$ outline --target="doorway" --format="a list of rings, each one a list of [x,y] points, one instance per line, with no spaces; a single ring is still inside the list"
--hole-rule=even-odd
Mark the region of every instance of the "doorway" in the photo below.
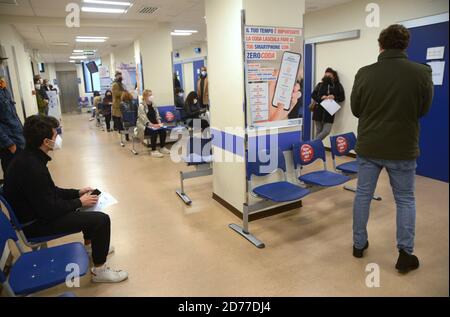
[[[57,78],[59,86],[60,92],[61,110],[63,114],[78,112],[78,103],[79,93],[77,75],[76,71],[57,71]]]

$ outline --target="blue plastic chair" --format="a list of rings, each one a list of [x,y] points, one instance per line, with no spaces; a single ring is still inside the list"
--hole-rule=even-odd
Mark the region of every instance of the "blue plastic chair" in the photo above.
[[[55,240],[71,234],[50,236],[46,237],[31,238],[27,238],[23,230],[23,225],[19,221],[12,207],[5,198],[3,194],[3,187],[0,187],[0,199],[1,203],[5,206],[7,212],[11,220],[11,222],[16,231],[18,232],[21,239],[26,246],[30,248],[34,251],[41,249],[47,248],[47,243],[53,240]]]
[[[293,146],[293,152],[294,164],[296,169],[300,175],[298,180],[310,186],[328,187],[332,187],[344,184],[350,181],[352,179],[344,175],[327,171],[325,148],[321,140],[300,143]],[[324,168],[323,170],[301,175],[301,171],[302,167],[307,166],[317,161],[318,160],[322,160],[324,164]]]
[[[247,168],[247,180],[252,193],[261,198],[277,203],[294,202],[300,200],[311,193],[309,190],[288,182],[286,174],[287,171],[285,159],[284,155],[281,149],[277,149],[277,154],[271,153],[267,150],[261,151],[254,162],[248,159]],[[261,177],[267,176],[275,173],[282,170],[284,179],[283,181],[276,182],[259,186],[255,188],[252,187],[252,176]],[[268,158],[268,162],[260,161],[264,157]],[[277,160],[276,164],[272,161],[275,159]]]
[[[339,165],[337,165],[336,158],[345,156],[349,155],[351,151],[355,150],[357,141],[357,139],[354,133],[350,133],[346,134],[338,135],[330,138],[331,144],[331,149],[333,164],[335,171],[340,172],[344,174],[351,175],[358,174],[359,170],[357,161],[356,160]]]
[[[84,247],[81,243],[73,243],[32,252],[25,253],[18,241],[18,237],[13,227],[3,212],[0,212],[0,254],[3,254],[6,245],[9,240],[13,240],[20,253],[20,257],[15,262],[8,277],[0,270],[0,281],[9,296],[26,296],[55,286],[64,283],[70,271],[65,271],[69,264],[78,266],[80,277],[86,275],[89,264],[89,260],[88,255]]]

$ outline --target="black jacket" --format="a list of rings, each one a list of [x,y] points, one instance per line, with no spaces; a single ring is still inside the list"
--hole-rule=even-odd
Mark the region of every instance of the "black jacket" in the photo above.
[[[312,99],[318,103],[313,115],[313,120],[318,122],[329,123],[334,123],[335,116],[332,116],[319,104],[324,100],[320,99],[324,96],[333,95],[335,96],[335,101],[338,103],[345,101],[345,91],[343,87],[340,83],[333,83],[329,84],[319,83],[315,88],[312,94]]]
[[[46,164],[52,159],[40,149],[34,150],[26,149],[13,160],[8,169],[8,173],[5,179],[4,188],[4,193],[5,197],[14,209],[20,223],[25,224],[36,221],[43,224],[48,223],[64,215],[75,211],[82,207],[78,190],[68,189],[61,189],[55,186]]]
[[[185,109],[186,115],[188,119],[198,119],[203,112],[201,105],[200,106],[199,102],[195,104],[189,104],[187,101],[185,104]]]
[[[359,119],[358,134],[358,139],[356,151],[358,155],[374,159],[395,160],[415,160],[420,154],[419,144],[420,128],[420,119],[429,112],[432,104],[434,89],[431,67],[408,60],[407,54],[400,50],[387,50],[379,55],[378,62],[360,69],[355,78],[351,99],[351,106],[353,114]]]

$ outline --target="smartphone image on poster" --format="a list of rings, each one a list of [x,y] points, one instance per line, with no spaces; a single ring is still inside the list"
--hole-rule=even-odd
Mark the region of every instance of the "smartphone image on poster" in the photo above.
[[[280,70],[278,75],[274,97],[272,103],[273,107],[283,107],[285,111],[289,111],[291,107],[291,101],[294,88],[296,82],[301,60],[301,54],[297,53],[289,52],[284,52],[282,59]]]

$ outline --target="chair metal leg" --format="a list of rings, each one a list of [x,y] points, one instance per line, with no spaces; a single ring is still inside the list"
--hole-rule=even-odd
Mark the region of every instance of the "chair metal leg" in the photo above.
[[[234,224],[230,224],[229,227],[237,233],[243,237],[251,243],[256,247],[260,249],[261,249],[265,248],[265,244],[249,232],[249,209],[248,205],[244,205],[243,221],[243,225],[242,227],[238,225]]]
[[[348,186],[344,186],[344,189],[347,191],[349,191],[355,193],[358,191],[356,189]],[[382,201],[382,197],[380,196],[375,196],[374,195],[373,200],[378,201]]]
[[[192,205],[192,201],[186,193],[185,194],[184,187],[184,173],[182,172],[180,172],[180,181],[181,189],[176,191],[177,195],[183,200],[185,204],[189,206]]]

